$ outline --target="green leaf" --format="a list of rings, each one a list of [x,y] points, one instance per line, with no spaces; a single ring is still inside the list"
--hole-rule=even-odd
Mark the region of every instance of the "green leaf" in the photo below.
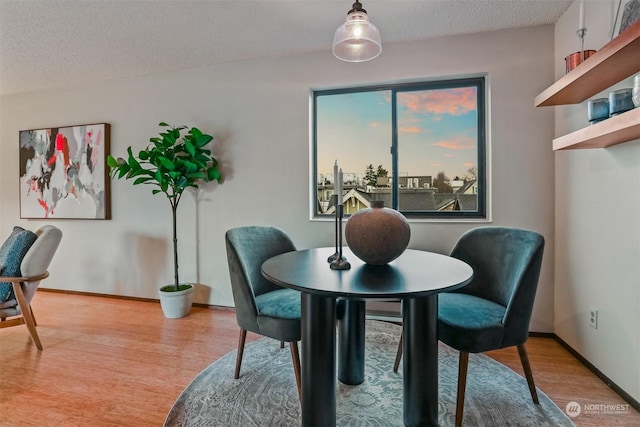
[[[188,174],[188,178],[190,178],[192,180],[205,179],[206,177],[206,175],[201,171],[195,171],[197,172],[190,173]]]
[[[162,167],[170,171],[175,169],[175,166],[173,162],[167,158],[163,156],[160,156],[158,159]]]
[[[132,152],[131,147],[129,147],[128,152],[128,165],[132,168],[139,168],[141,167],[137,160],[134,156]]]
[[[142,169],[132,170],[129,173],[129,177],[127,178],[135,178],[133,177],[144,175],[153,177],[153,175],[150,171],[140,168]]]
[[[193,136],[196,140],[202,137],[203,133],[197,128],[196,127],[192,127],[189,131],[188,133]]]
[[[153,178],[147,177],[139,177],[141,178],[137,178],[133,183],[133,185],[137,185],[142,184],[146,182],[147,182]]]
[[[202,147],[206,145],[211,141],[213,140],[213,137],[210,135],[201,135],[197,138],[196,143],[196,144],[198,147]]]
[[[220,171],[216,168],[214,167],[207,169],[207,174],[208,178],[211,182],[213,180],[217,180],[219,181],[221,177]]]
[[[197,163],[196,165],[195,163],[188,161],[184,161],[183,163],[185,168],[185,172],[188,173],[190,173],[198,169]]]
[[[174,144],[176,140],[176,138],[173,133],[170,130],[169,132],[161,133],[163,145],[166,147],[170,146]]]
[[[196,150],[194,146],[190,141],[186,140],[184,145],[188,153],[193,157],[196,155]]]
[[[124,167],[121,167],[119,171],[118,178],[119,179],[123,178],[128,172],[128,169]]]

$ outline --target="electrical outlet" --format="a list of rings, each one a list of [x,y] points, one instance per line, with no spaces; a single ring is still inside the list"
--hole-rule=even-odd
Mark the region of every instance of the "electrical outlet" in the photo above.
[[[589,325],[596,329],[598,328],[598,310],[594,308],[591,308],[589,312]]]

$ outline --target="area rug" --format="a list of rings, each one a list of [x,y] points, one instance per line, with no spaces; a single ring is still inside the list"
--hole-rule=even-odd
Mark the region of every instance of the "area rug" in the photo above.
[[[189,426],[300,426],[301,411],[289,348],[280,349],[279,342],[264,338],[246,345],[240,379],[233,379],[236,351],[230,352],[203,370],[178,397],[165,420],[164,427]],[[540,405],[533,404],[525,378],[485,355],[470,354],[464,416],[464,426],[508,427],[519,426],[542,427],[575,426],[568,417],[545,394],[538,390]],[[348,386],[337,382],[337,426],[350,426],[390,427],[403,425],[402,405],[403,387],[402,372],[394,373],[392,369],[401,329],[397,324],[368,320],[366,325],[365,382],[359,386]],[[454,426],[457,377],[458,352],[440,343],[439,352],[439,422],[441,426]]]

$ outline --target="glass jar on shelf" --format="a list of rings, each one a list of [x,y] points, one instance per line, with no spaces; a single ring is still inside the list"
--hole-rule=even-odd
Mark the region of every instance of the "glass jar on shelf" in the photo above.
[[[632,99],[633,103],[636,108],[640,107],[640,74],[637,74],[634,78],[634,84],[632,92]]]

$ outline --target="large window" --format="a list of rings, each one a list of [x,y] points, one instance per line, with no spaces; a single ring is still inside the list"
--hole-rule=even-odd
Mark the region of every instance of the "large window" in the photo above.
[[[334,192],[333,168],[336,161],[343,172],[343,200],[345,213],[350,214],[371,204],[371,200],[383,200],[386,206],[399,210],[408,218],[484,218],[486,214],[485,145],[485,93],[484,77],[453,80],[384,85],[345,89],[317,90],[313,92],[313,167],[315,198],[313,217],[332,215],[335,210],[330,197]]]

